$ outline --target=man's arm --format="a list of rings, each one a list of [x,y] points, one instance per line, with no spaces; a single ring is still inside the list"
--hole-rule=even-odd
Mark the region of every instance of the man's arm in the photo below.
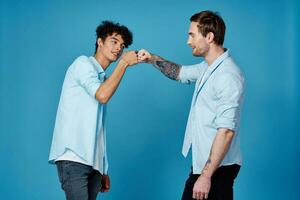
[[[181,69],[182,66],[173,62],[166,60],[165,59],[153,54],[151,54],[147,51],[143,49],[138,52],[138,58],[139,62],[146,62],[151,64],[154,66],[164,74],[164,75],[173,80],[178,80],[179,73]]]
[[[201,174],[202,174],[210,178],[219,166],[224,158],[229,148],[234,135],[234,132],[231,130],[224,128],[219,128],[218,131],[213,143],[212,146],[209,157],[203,170]]]
[[[232,140],[234,136],[234,132],[231,130],[224,128],[219,128],[218,131],[211,148],[209,157],[201,173],[201,174],[195,184],[193,190],[193,198],[200,199],[207,199],[211,184],[211,178],[212,176],[219,166],[224,158],[230,146]]]
[[[118,87],[127,68],[129,66],[133,65],[137,63],[137,56],[135,52],[134,51],[130,51],[125,53],[124,54],[114,70],[110,77],[101,84],[97,90],[95,96],[97,100],[101,103],[106,104],[110,99],[113,95]]]

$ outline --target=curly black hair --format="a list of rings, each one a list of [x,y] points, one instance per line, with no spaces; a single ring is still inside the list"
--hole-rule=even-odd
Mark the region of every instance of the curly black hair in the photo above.
[[[132,37],[132,32],[125,26],[118,24],[120,23],[115,23],[111,21],[102,21],[100,25],[97,27],[96,32],[96,37],[97,35],[95,46],[95,53],[96,53],[98,46],[97,42],[98,38],[101,38],[104,42],[107,37],[112,35],[115,33],[121,35],[123,40],[124,40],[124,44],[126,48],[132,44],[133,36]]]

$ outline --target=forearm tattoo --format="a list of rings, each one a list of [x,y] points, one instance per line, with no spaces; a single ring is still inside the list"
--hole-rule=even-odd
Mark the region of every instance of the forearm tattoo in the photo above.
[[[168,61],[162,58],[157,56],[152,56],[154,57],[151,63],[164,74],[164,75],[173,80],[178,80],[178,76],[181,68],[181,65]]]
[[[208,170],[209,169],[211,164],[211,160],[212,150],[210,150],[209,158],[208,159],[206,163],[202,172],[202,174],[205,174]]]

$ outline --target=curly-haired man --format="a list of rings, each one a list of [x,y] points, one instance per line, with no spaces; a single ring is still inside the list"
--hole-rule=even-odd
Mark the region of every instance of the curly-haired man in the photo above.
[[[110,180],[107,174],[108,168],[106,145],[105,115],[106,105],[118,87],[127,68],[128,67],[137,63],[137,53],[134,51],[128,51],[122,55],[124,49],[132,44],[132,33],[125,26],[109,21],[103,21],[96,29],[97,36],[95,52],[94,56],[80,56],[71,64],[66,73],[63,85],[57,113],[51,149],[50,153],[49,162],[57,165],[58,173],[62,188],[68,200],[95,200],[99,191],[106,192],[110,190]],[[110,77],[106,78],[105,71],[111,63],[117,61],[122,54],[121,58]]]

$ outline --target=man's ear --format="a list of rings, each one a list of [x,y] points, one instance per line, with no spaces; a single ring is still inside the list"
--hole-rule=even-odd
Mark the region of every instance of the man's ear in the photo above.
[[[100,38],[98,38],[97,41],[98,47],[100,47],[100,49],[103,45],[104,44],[102,39]]]
[[[207,44],[208,43],[213,43],[214,41],[214,33],[210,32],[206,35]]]

